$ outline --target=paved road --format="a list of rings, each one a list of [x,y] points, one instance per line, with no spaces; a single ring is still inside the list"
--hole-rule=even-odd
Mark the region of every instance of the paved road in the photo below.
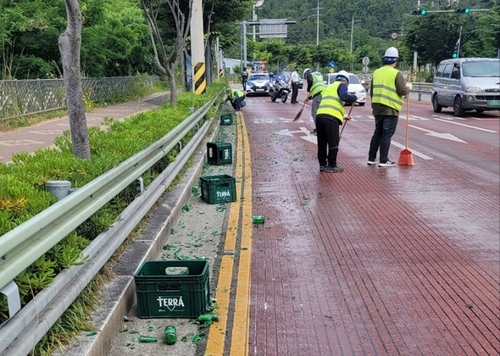
[[[316,157],[315,137],[309,134],[313,124],[307,112],[295,123],[290,122],[299,106],[269,102],[268,98],[248,98],[244,114],[251,155],[252,214],[265,215],[265,225],[253,227],[251,238],[251,268],[248,331],[248,346],[241,334],[225,330],[226,354],[239,355],[374,355],[498,355],[500,334],[499,289],[499,184],[497,175],[499,162],[499,128],[498,113],[479,117],[472,116],[446,126],[453,133],[470,141],[470,145],[433,136],[436,143],[430,144],[430,137],[419,143],[429,133],[416,128],[442,127],[442,118],[434,117],[430,106],[420,107],[413,103],[412,143],[419,152],[414,165],[383,168],[366,165],[368,144],[374,126],[367,107],[353,109],[354,118],[346,128],[340,145],[339,164],[346,169],[342,174],[320,173]],[[405,122],[403,114],[391,151],[391,158],[397,160],[404,142]],[[228,319],[228,325],[238,325],[240,308],[237,303],[230,305],[235,317]],[[472,164],[471,157],[484,159],[489,168],[478,165],[464,167],[463,161]],[[233,346],[243,344],[244,353],[231,351]],[[481,155],[483,148],[489,145],[492,154]],[[450,152],[465,159],[458,161]]]
[[[416,165],[385,168],[366,165],[368,143],[374,126],[368,106],[355,108],[340,145],[339,164],[346,169],[342,174],[320,173],[316,157],[316,137],[310,134],[313,127],[307,108],[299,121],[290,122],[300,106],[272,102],[266,97],[247,98],[243,116],[238,119],[233,166],[239,199],[235,203],[227,204],[218,247],[209,258],[216,263],[213,279],[221,320],[210,327],[206,347],[201,343],[188,355],[313,355],[498,355],[500,341],[499,180],[499,123],[497,114],[472,116],[459,120],[445,115],[434,116],[428,104],[411,103],[411,146]],[[152,352],[151,345],[137,344],[133,347],[114,344],[114,350],[124,354],[162,355],[171,351],[164,344]],[[404,144],[404,118],[403,114],[391,150],[391,158],[396,160]],[[252,225],[252,215],[265,215],[264,225]],[[206,222],[199,213],[198,222],[216,229],[217,221]],[[431,132],[452,135],[467,143],[435,135]],[[300,91],[299,100],[304,98],[304,91]]]

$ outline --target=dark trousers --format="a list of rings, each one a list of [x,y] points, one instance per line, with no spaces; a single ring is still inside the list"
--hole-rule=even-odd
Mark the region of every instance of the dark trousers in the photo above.
[[[332,167],[337,166],[337,159],[339,140],[339,130],[340,120],[331,116],[321,114],[316,116],[317,143],[318,151],[318,159],[320,166],[324,166],[328,165]]]
[[[291,101],[296,103],[298,95],[299,85],[298,83],[292,83],[292,92]]]
[[[247,79],[242,79],[242,80],[243,91],[247,91],[246,90]]]
[[[239,97],[231,101],[232,106],[235,111],[240,111],[241,107],[241,103],[245,98],[245,96],[241,97]]]
[[[378,150],[379,151],[380,161],[378,162],[384,163],[388,161],[388,155],[392,137],[396,130],[398,120],[398,116],[380,115],[375,115],[375,130],[373,135],[371,139],[369,151],[369,160],[373,162],[376,158]]]

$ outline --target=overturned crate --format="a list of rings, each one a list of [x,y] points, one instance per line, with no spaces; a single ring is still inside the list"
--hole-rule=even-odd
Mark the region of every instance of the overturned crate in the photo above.
[[[220,114],[220,124],[223,125],[232,125],[234,122],[234,115],[235,114],[231,113]]]
[[[217,165],[232,164],[232,147],[231,143],[217,142],[207,142],[207,162],[213,165]]]

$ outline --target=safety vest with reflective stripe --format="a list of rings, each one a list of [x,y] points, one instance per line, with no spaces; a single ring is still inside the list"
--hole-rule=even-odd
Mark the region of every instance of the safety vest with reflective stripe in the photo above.
[[[346,112],[344,108],[344,104],[339,96],[338,91],[341,81],[336,81],[324,89],[322,93],[322,98],[319,107],[317,111],[317,115],[324,114],[331,116],[338,119],[342,122]]]
[[[310,93],[311,97],[313,97],[318,93],[322,92],[326,87],[326,86],[323,81],[322,75],[314,73],[311,73],[312,79],[313,82],[310,90],[311,94]]]
[[[235,99],[239,97],[243,97],[244,95],[245,94],[241,91],[236,89],[231,89],[230,99],[234,100]],[[238,95],[235,94],[237,93]]]
[[[372,103],[378,103],[387,106],[396,110],[399,112],[402,108],[403,99],[397,94],[395,82],[396,76],[399,71],[389,65],[387,65],[375,70],[373,77],[373,90]]]

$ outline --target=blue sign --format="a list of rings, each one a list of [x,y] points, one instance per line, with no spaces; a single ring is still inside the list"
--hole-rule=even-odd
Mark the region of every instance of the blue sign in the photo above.
[[[332,68],[336,67],[335,66],[335,62],[333,61],[332,61],[329,63],[329,67]]]
[[[223,65],[224,70],[226,67],[226,63],[224,60],[223,63],[222,62]]]

